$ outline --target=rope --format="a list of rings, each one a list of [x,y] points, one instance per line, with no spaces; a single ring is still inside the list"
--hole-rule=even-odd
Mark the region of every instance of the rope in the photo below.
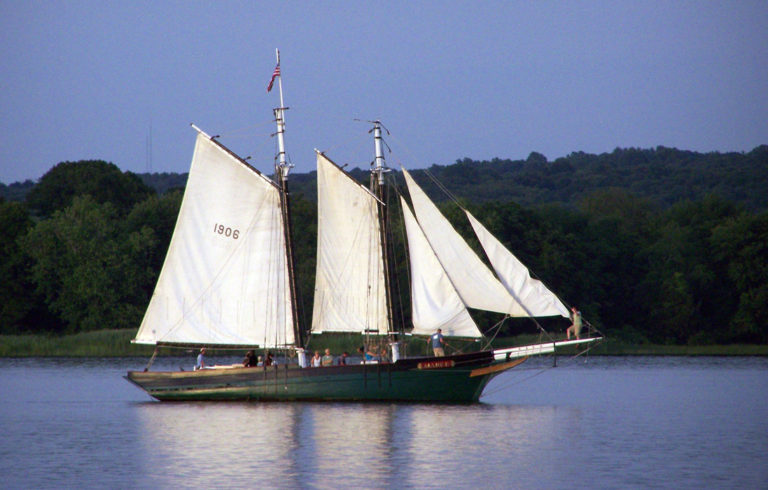
[[[538,369],[538,372],[530,376],[521,379],[506,383],[491,391],[484,392],[483,396],[491,395],[510,388],[527,381],[556,367],[553,362],[551,366]],[[564,364],[566,366],[573,363],[578,358],[588,354],[588,352],[596,346],[590,346],[574,355],[567,358]],[[524,371],[527,369],[523,368],[521,369],[517,369],[517,371]],[[536,369],[538,368],[530,368],[528,369]]]

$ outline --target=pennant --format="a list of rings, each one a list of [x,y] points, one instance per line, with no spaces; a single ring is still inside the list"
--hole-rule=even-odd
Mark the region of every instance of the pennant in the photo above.
[[[280,76],[280,66],[278,63],[275,68],[273,72],[272,77],[267,88],[267,92],[270,92],[273,86],[273,85],[275,78]]]

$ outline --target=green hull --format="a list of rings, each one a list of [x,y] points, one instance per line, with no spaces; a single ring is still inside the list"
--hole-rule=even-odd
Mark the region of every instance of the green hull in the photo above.
[[[126,378],[143,389],[154,398],[164,401],[209,401],[213,400],[266,401],[390,401],[464,403],[477,402],[485,386],[496,373],[479,373],[475,370],[491,366],[494,362],[491,352],[482,352],[473,354],[436,358],[407,359],[392,363],[339,366],[320,368],[300,368],[294,364],[268,367],[215,369],[187,372],[128,372]]]

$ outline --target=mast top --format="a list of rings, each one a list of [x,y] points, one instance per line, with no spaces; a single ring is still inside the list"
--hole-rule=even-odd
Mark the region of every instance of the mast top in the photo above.
[[[295,166],[287,162],[284,139],[285,127],[285,107],[283,97],[282,80],[280,62],[280,56],[279,49],[276,48],[276,66],[273,72],[272,78],[268,87],[268,93],[271,89],[275,78],[277,78],[279,91],[280,103],[279,107],[273,109],[277,126],[277,130],[276,134],[278,138],[278,152],[276,164],[276,173],[279,173],[283,181],[287,181],[290,170]]]
[[[380,186],[384,186],[384,174],[391,171],[386,165],[383,149],[383,145],[385,144],[382,139],[381,130],[383,126],[379,120],[373,121],[374,126],[371,131],[374,133],[375,153],[375,160],[372,172],[378,176],[378,181]],[[388,130],[384,129],[389,134]]]

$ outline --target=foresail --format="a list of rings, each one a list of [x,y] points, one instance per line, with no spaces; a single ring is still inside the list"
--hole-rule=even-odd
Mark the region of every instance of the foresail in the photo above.
[[[437,328],[441,328],[446,336],[467,337],[482,337],[480,332],[434,253],[418,223],[402,197],[401,202],[409,247],[411,278],[411,294],[413,334],[422,335],[431,335]]]
[[[527,317],[527,313],[468,245],[416,183],[407,171],[403,170],[417,219],[431,247],[465,305],[472,308],[503,313],[516,317]]]
[[[466,215],[500,280],[511,294],[518,299],[520,303],[530,316],[535,317],[555,316],[559,315],[569,319],[568,310],[555,294],[550,291],[541,281],[531,278],[529,270],[495,237],[469,212],[465,211]]]
[[[197,137],[195,150],[183,199],[167,255],[151,300],[135,341],[139,343],[188,343],[210,345],[258,345],[266,347],[284,346],[294,344],[291,302],[279,190],[271,181],[200,132]]]
[[[313,313],[312,332],[369,332],[383,334],[388,333],[388,326],[383,258],[377,207],[377,200],[372,193],[352,179],[319,151],[317,155],[318,219],[317,266]]]

